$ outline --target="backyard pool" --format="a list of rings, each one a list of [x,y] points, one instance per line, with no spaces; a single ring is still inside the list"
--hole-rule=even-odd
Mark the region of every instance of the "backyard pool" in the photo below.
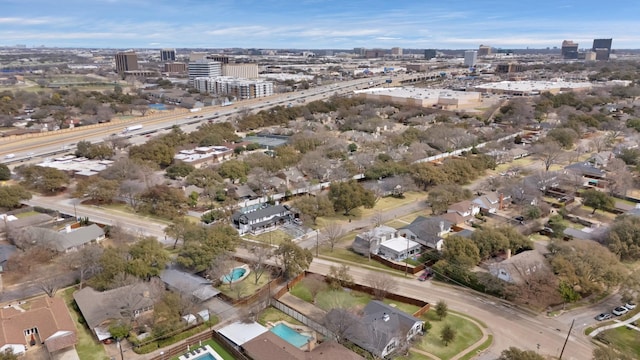
[[[159,110],[166,110],[166,108],[165,104],[157,103],[159,104],[149,104],[148,107],[152,109]]]
[[[298,348],[302,347],[308,342],[311,337],[303,335],[286,325],[282,323],[280,323],[270,329],[270,331],[289,343]]]
[[[237,281],[243,277],[246,273],[247,271],[248,270],[242,267],[235,267],[237,268],[233,268],[231,272],[225,275],[224,275],[219,279],[224,283],[232,283]]]

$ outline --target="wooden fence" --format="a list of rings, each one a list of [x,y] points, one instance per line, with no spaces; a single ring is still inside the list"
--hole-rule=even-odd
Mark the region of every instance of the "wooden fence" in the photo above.
[[[202,341],[214,339],[217,342],[237,360],[250,360],[237,349],[228,343],[229,342],[225,339],[214,330],[210,330],[193,336],[169,348],[165,348],[162,350],[162,354],[158,354],[148,359],[151,360],[166,360],[184,354],[189,350],[199,346]]]
[[[378,255],[372,254],[371,256],[374,260],[379,262],[391,268],[405,272],[413,275],[425,269],[425,265],[421,264],[416,266],[405,263],[399,263],[391,261],[382,257]]]

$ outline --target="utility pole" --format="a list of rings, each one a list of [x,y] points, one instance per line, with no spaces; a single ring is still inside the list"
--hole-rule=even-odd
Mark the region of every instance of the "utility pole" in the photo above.
[[[320,256],[319,255],[319,235],[320,231],[318,228],[316,231],[316,257]]]
[[[575,319],[573,319],[571,325],[564,343],[560,354],[559,356],[559,360],[561,360],[567,343],[571,333],[573,327],[575,322]]]

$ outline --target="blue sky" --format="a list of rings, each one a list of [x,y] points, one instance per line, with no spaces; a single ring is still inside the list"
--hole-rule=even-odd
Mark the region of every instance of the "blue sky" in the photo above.
[[[229,47],[282,48],[329,48],[350,49],[357,47],[450,48],[454,49],[475,48],[481,44],[505,48],[535,48],[559,46],[563,39],[575,40],[583,48],[589,48],[594,37],[613,37],[613,48],[640,48],[640,0],[595,1],[591,0],[397,0],[393,1],[331,0],[152,0],[0,0],[0,46],[23,44],[30,46],[137,48],[184,47],[222,48]]]

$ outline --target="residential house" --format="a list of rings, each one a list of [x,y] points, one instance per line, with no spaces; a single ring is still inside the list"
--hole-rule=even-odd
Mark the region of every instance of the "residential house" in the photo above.
[[[290,221],[291,217],[291,212],[288,207],[281,205],[277,205],[259,204],[259,207],[251,207],[243,211],[239,211],[233,214],[232,219],[233,224],[240,234],[244,234],[248,232],[254,233],[273,230],[280,224]]]
[[[586,161],[593,165],[597,168],[601,169],[606,167],[607,166],[609,161],[615,158],[615,154],[611,151],[600,151],[602,152],[595,153]]]
[[[421,253],[422,245],[417,242],[408,239],[404,237],[396,237],[379,243],[378,255],[393,261],[402,261],[410,257],[413,257]]]
[[[53,250],[61,253],[65,253],[78,250],[86,245],[98,243],[105,239],[105,234],[102,228],[95,224],[84,227],[80,227],[73,230],[69,224],[61,232],[50,229],[37,227],[30,227],[23,230],[23,235],[33,243],[40,244],[48,247]]]
[[[51,357],[60,351],[74,347],[77,342],[76,328],[63,299],[59,297],[40,297],[29,301],[12,304],[0,308],[0,351],[12,349],[14,354],[24,354],[28,347],[38,344],[43,344]]]
[[[502,210],[508,203],[511,198],[509,194],[498,193],[494,192],[492,192],[479,196],[471,201],[475,204],[479,206],[481,212],[487,214],[491,214],[495,213],[499,210]]]
[[[236,200],[242,201],[255,199],[259,197],[247,184],[235,185],[235,184],[228,187],[228,192],[230,196],[231,196]]]
[[[337,359],[344,360],[362,360],[365,359],[335,341],[324,341],[318,345],[312,345],[312,342],[307,343],[306,348],[297,348],[269,330],[242,344],[242,348],[245,354],[252,360],[333,360]]]
[[[150,287],[145,283],[139,283],[101,292],[97,291],[90,287],[86,287],[74,293],[73,296],[80,311],[88,326],[95,334],[99,341],[101,341],[112,337],[108,330],[110,324],[121,319],[132,320],[148,312],[153,310],[154,302]]]
[[[6,268],[7,263],[13,254],[17,252],[17,250],[16,246],[8,244],[1,244],[0,247],[0,273],[4,272]]]
[[[495,263],[489,265],[489,272],[494,276],[506,282],[517,284],[521,284],[528,280],[532,274],[539,271],[543,271],[546,267],[546,261],[543,255],[538,250],[533,250],[525,251],[513,256],[510,255],[510,250],[507,250],[507,257],[505,260]]]
[[[423,321],[411,315],[405,313],[394,307],[388,305],[380,301],[372,300],[365,307],[362,312],[362,317],[353,316],[353,319],[349,319],[348,327],[343,335],[349,341],[370,352],[374,355],[381,358],[385,358],[400,348],[415,336],[422,333]],[[327,314],[328,318],[345,315],[343,313],[334,309]]]
[[[398,230],[398,235],[417,242],[424,246],[434,249],[441,250],[443,243],[443,236],[452,231],[451,227],[453,223],[441,217],[428,217],[419,216],[410,224],[403,227]]]
[[[165,284],[169,290],[175,291],[183,295],[189,296],[202,302],[210,299],[218,295],[221,292],[214,288],[211,281],[196,275],[176,269],[171,268],[167,268],[160,273],[160,278]]]
[[[395,238],[397,230],[388,226],[380,226],[357,235],[356,236],[352,244],[352,250],[361,255],[368,256],[369,253],[376,254],[378,253],[380,244],[385,241]]]
[[[583,177],[583,186],[589,186],[601,188],[606,188],[607,184],[606,176],[606,172],[603,170],[598,168],[589,162],[577,162],[564,167],[566,173],[574,173]]]
[[[472,201],[467,200],[459,202],[450,205],[446,213],[453,213],[457,214],[463,218],[463,221],[468,221],[474,218],[480,211],[480,206]],[[458,222],[451,221],[455,224]]]

